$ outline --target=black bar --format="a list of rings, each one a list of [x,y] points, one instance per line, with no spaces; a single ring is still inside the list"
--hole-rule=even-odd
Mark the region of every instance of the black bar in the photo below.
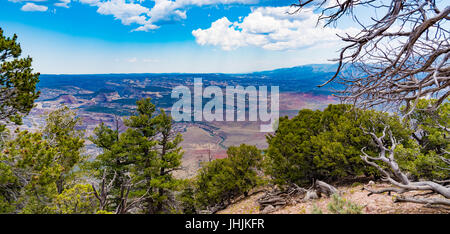
[[[370,232],[380,232],[384,234],[395,232],[404,233],[409,230],[413,231],[425,226],[428,234],[434,229],[447,226],[450,216],[446,215],[327,215],[271,215],[0,215],[0,223],[3,228],[12,227],[15,232],[27,229],[36,233],[40,230],[45,231],[69,231],[73,233],[126,233],[134,234],[149,233],[269,233],[290,234],[336,232],[350,233],[355,232],[362,234]],[[17,225],[18,221],[24,225]]]

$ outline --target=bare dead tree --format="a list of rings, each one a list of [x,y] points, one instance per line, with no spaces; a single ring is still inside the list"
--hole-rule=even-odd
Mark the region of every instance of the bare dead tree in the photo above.
[[[143,201],[145,197],[149,192],[149,188],[144,195],[136,198],[130,198],[129,194],[132,187],[143,182],[132,183],[131,176],[126,176],[125,182],[121,184],[120,188],[120,192],[117,198],[119,202],[115,210],[115,214],[125,214],[129,212],[133,208],[139,205]],[[103,173],[102,179],[98,186],[98,191],[95,185],[91,184],[94,191],[95,196],[99,202],[99,210],[105,210],[108,206],[111,199],[113,195],[110,194],[113,187],[113,185],[117,178],[117,172],[114,172],[113,177],[108,184],[106,174],[107,176],[106,168]]]
[[[105,210],[106,206],[107,207],[109,200],[108,196],[112,188],[112,187],[117,175],[117,173],[115,172],[113,177],[109,183],[107,185],[107,181],[106,174],[107,176],[106,169],[105,169],[103,173],[102,180],[100,184],[99,185],[99,193],[97,190],[94,185],[95,184],[91,184],[92,188],[93,188],[94,194],[97,199],[99,202],[99,209],[101,210]]]
[[[386,181],[395,186],[396,187],[379,190],[373,190],[366,188],[364,188],[370,192],[368,195],[377,194],[387,192],[389,193],[394,192],[400,194],[410,191],[429,191],[429,193],[419,194],[423,196],[437,194],[441,195],[443,197],[432,197],[434,198],[427,197],[423,198],[411,197],[406,197],[400,196],[395,198],[395,202],[409,202],[420,203],[430,205],[443,205],[450,206],[450,186],[443,185],[445,181],[440,182],[428,181],[411,181],[404,172],[402,172],[394,157],[395,149],[399,144],[399,143],[393,135],[392,132],[386,124],[380,137],[378,137],[374,129],[371,131],[362,130],[367,134],[371,136],[374,142],[379,149],[379,153],[377,157],[370,156],[364,152],[364,147],[361,151],[362,153],[361,157],[365,162],[374,167],[384,176],[381,180]],[[387,169],[386,169],[375,162],[380,162],[387,166]],[[388,145],[389,142],[390,148]]]
[[[342,85],[341,89],[336,91],[336,96],[347,102],[362,108],[368,108],[376,106],[388,109],[406,105],[405,113],[407,114],[413,110],[419,98],[432,97],[437,99],[434,105],[429,107],[429,110],[435,110],[450,94],[450,65],[448,60],[450,55],[449,19],[450,7],[446,1],[438,3],[434,0],[299,0],[298,4],[291,4],[295,10],[291,14],[300,13],[303,8],[312,7],[322,12],[317,23],[325,21],[324,27],[336,23],[345,15],[350,15],[355,22],[360,26],[360,31],[354,35],[338,35],[345,44],[340,50],[339,58],[332,60],[338,62],[338,67],[333,77],[318,87],[326,85],[332,82]],[[377,13],[368,21],[367,10],[362,17],[358,14],[361,6],[372,10]]]
[[[130,199],[129,195],[131,188],[132,188],[144,182],[140,181],[135,183],[132,182],[132,178],[128,175],[127,174],[127,179],[121,186],[119,200],[120,201],[116,209],[115,213],[118,214],[124,214],[128,213],[131,209],[138,206],[143,202],[150,191],[151,187],[147,189],[147,190],[142,196]]]

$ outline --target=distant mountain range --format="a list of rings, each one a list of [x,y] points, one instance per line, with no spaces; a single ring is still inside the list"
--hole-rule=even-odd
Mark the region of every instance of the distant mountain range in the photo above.
[[[320,74],[323,75],[333,75],[335,72],[338,66],[337,64],[311,64],[307,65],[299,66],[287,68],[282,68],[273,70],[257,72],[250,73],[251,75],[260,76],[266,76],[274,78],[285,79],[303,79],[313,77],[315,77]]]
[[[70,75],[62,74],[58,75],[48,74],[41,74],[38,88],[56,88],[75,85],[81,88],[90,90],[94,89],[99,90],[103,88],[112,88],[105,82],[114,82],[114,80],[132,79],[134,80],[155,79],[159,80],[166,79],[176,83],[176,80],[190,79],[200,77],[206,80],[232,80],[239,81],[240,85],[255,85],[263,83],[267,85],[279,85],[283,91],[301,91],[328,92],[329,87],[317,88],[317,86],[328,80],[335,72],[337,68],[337,64],[311,64],[287,68],[283,68],[272,70],[247,73],[223,74],[225,73],[137,73],[115,74],[84,74]]]

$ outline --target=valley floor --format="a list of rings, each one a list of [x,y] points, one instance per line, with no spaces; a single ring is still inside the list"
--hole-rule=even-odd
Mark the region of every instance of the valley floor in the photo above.
[[[395,193],[390,196],[386,194],[374,194],[370,196],[366,196],[369,192],[362,189],[364,185],[360,184],[353,186],[338,186],[337,188],[341,193],[341,197],[359,205],[364,207],[363,209],[363,213],[368,214],[450,214],[450,209],[440,208],[428,208],[421,204],[409,203],[393,203]],[[274,214],[311,214],[314,206],[315,206],[321,209],[323,213],[327,213],[327,205],[331,200],[331,198],[323,197],[322,198],[305,202],[295,202],[292,204],[271,213]],[[232,204],[225,209],[216,213],[220,214],[256,214],[260,213],[257,201],[265,192],[259,192]],[[389,184],[377,183],[370,186],[373,190],[389,187]],[[409,192],[402,195],[406,196],[412,196],[420,192]],[[420,193],[427,193],[425,191]]]

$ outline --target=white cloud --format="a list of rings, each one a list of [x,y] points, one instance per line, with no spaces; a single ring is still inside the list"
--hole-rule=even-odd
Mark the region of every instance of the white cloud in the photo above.
[[[194,6],[217,5],[221,4],[225,5],[236,4],[249,4],[258,2],[260,0],[151,0],[155,4],[149,8],[142,3],[146,1],[150,3],[150,0],[77,0],[78,2],[95,7],[97,7],[97,13],[104,15],[111,15],[125,25],[138,24],[139,26],[131,31],[148,31],[157,29],[162,22],[183,20],[187,18],[187,11],[190,7]],[[12,2],[27,2],[27,4],[21,9],[30,11],[35,10],[46,11],[48,6],[31,4],[30,2],[45,2],[48,0],[8,0]],[[52,6],[69,8],[69,4],[73,1],[69,0],[56,0]]]
[[[97,12],[104,15],[112,15],[119,20],[125,25],[129,25],[133,23],[139,24],[140,26],[132,31],[147,31],[159,28],[158,22],[167,21],[177,21],[186,19],[187,17],[186,9],[192,6],[217,5],[218,4],[247,4],[256,2],[259,0],[174,0],[176,1],[168,0],[154,0],[154,7],[148,8],[142,5],[143,1],[133,0],[108,0],[104,1],[96,0],[78,0],[82,3],[98,7]]]
[[[110,1],[96,3],[99,7],[97,10],[98,13],[104,15],[113,15],[117,19],[121,20],[122,24],[126,25],[130,25],[132,23],[145,24],[147,18],[141,14],[149,13],[149,9],[138,4],[132,3],[126,3],[125,0],[112,0]]]
[[[329,46],[338,42],[340,40],[335,34],[352,33],[356,32],[356,29],[352,29],[324,28],[320,25],[316,25],[318,16],[312,10],[304,9],[301,13],[293,15],[286,13],[290,11],[289,7],[261,7],[253,9],[251,13],[242,20],[235,22],[231,22],[225,17],[213,22],[210,28],[206,29],[198,29],[191,32],[195,36],[197,44],[218,46],[225,50],[230,50],[246,46],[254,46],[261,47],[268,50],[277,50],[296,49],[314,46]]]
[[[235,26],[225,17],[224,17],[212,23],[211,28],[204,30],[199,29],[193,31],[193,34],[196,38],[197,43],[201,45],[205,45],[207,44],[221,47],[225,50],[229,50],[247,45],[245,39],[245,35],[237,30],[235,30]]]
[[[145,32],[159,28],[159,26],[155,25],[150,22],[147,22],[147,23],[143,25],[138,27],[139,28],[137,28],[132,31],[145,31]]]
[[[155,0],[155,6],[151,10],[149,15],[155,23],[160,20],[167,20],[186,19],[185,11],[180,10],[190,6],[196,6],[215,5],[222,4],[226,5],[233,4],[246,4],[255,3],[259,0],[178,0],[174,1],[166,0]]]
[[[67,8],[69,8],[68,4],[72,1],[70,0],[59,0],[59,2],[55,3],[54,6],[62,7]]]
[[[206,5],[229,4],[235,4],[239,3],[244,4],[253,3],[258,0],[178,0],[174,1],[168,0],[154,0],[155,4],[149,11],[147,14],[149,18],[148,19],[145,24],[132,31],[147,31],[159,28],[156,24],[162,21],[176,21],[183,20],[187,18],[186,10],[185,9],[190,6],[202,6]]]
[[[80,0],[78,1],[84,4],[87,4],[93,6],[99,5],[97,4],[101,1],[99,0]]]
[[[26,4],[22,6],[21,10],[24,11],[38,11],[42,12],[47,11],[48,7],[46,6],[41,5],[37,5],[33,3],[26,3]]]
[[[155,0],[155,4],[153,8],[150,10],[149,15],[151,17],[152,21],[169,20],[169,19],[175,17],[173,16],[178,16],[173,12],[179,8],[181,7],[178,1],[159,0]]]

